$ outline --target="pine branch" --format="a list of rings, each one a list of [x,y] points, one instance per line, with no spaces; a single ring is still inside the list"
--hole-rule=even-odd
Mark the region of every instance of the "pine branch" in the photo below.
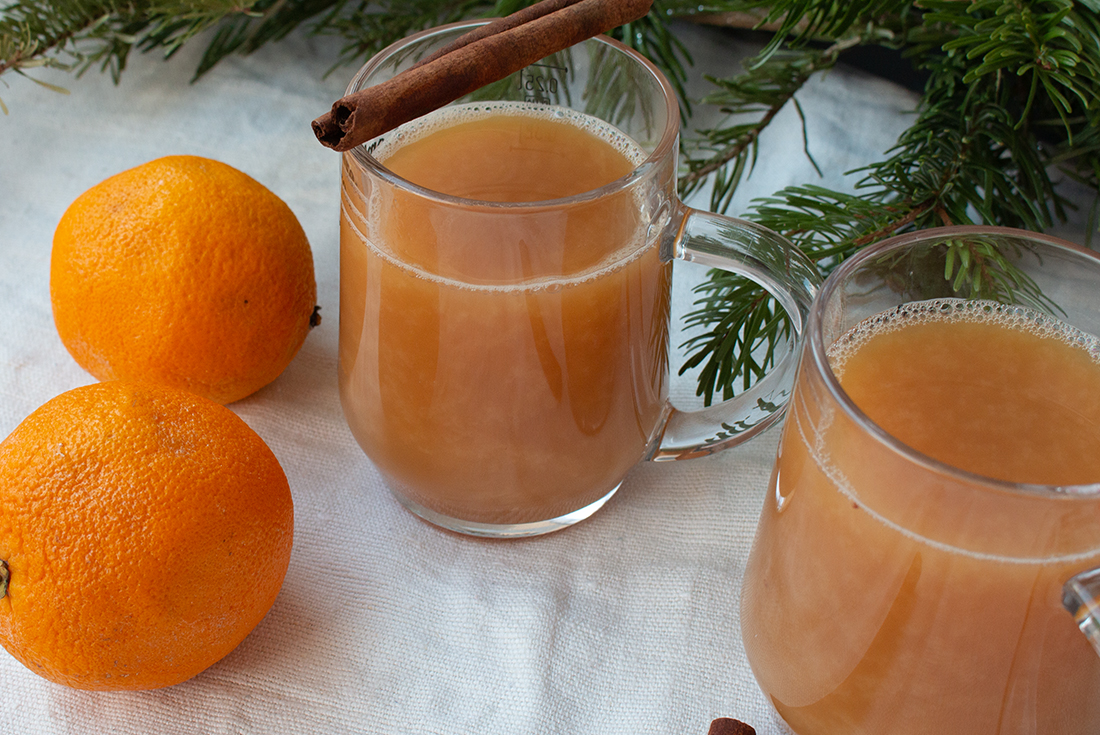
[[[301,24],[320,15],[323,19],[338,9],[342,4],[341,0],[253,0],[248,13],[226,15],[215,24],[216,29],[195,71],[194,79],[198,79],[226,57],[235,53],[248,54],[271,42],[282,39]],[[150,42],[149,47],[158,45]]]
[[[756,159],[760,134],[789,102],[797,105],[793,97],[813,75],[835,65],[842,51],[860,43],[856,37],[836,43],[821,51],[798,51],[776,52],[741,76],[733,79],[709,79],[723,90],[703,98],[702,103],[717,106],[727,117],[721,127],[696,131],[703,137],[692,142],[684,163],[686,170],[679,182],[681,196],[689,196],[707,180],[712,179],[711,209],[724,212],[734,191],[745,174],[751,171]],[[735,121],[758,115],[755,120],[743,123]]]
[[[610,35],[652,60],[665,74],[676,90],[684,117],[690,115],[691,103],[684,86],[688,75],[687,67],[692,64],[690,53],[684,44],[673,33],[667,23],[673,12],[666,0],[654,0],[652,11],[644,18],[612,31]]]
[[[251,12],[251,6],[222,0],[201,0],[169,2],[129,2],[69,0],[20,0],[4,7],[0,19],[0,74],[10,70],[23,75],[32,68],[49,67],[75,72],[78,76],[97,63],[103,71],[109,71],[116,82],[124,69],[131,49],[161,48],[168,57],[197,34],[227,18]]]
[[[1065,218],[1067,205],[1051,179],[1052,163],[1095,190],[1100,169],[1100,103],[1096,62],[1100,59],[1100,29],[1094,12],[1079,13],[1069,0],[1030,2],[930,0],[921,4],[929,10],[904,33],[905,47],[913,61],[931,75],[915,121],[884,160],[848,174],[861,177],[849,195],[809,185],[790,188],[755,202],[749,218],[787,235],[826,273],[861,247],[901,232],[939,225],[985,223],[1040,231]],[[697,310],[687,317],[690,325],[706,329],[683,344],[690,352],[683,370],[701,366],[697,392],[708,404],[717,393],[730,396],[738,376],[745,388],[769,367],[788,330],[784,316],[772,322],[753,317],[754,310],[774,316],[776,307],[765,291],[736,276],[715,270],[698,289]],[[975,250],[973,244],[963,249],[944,247],[930,269],[929,286],[974,297],[995,297],[1052,308],[1014,266],[989,248]],[[838,27],[823,10],[811,19],[786,18],[785,34],[799,26],[796,44],[812,33],[835,33]],[[714,186],[738,179],[745,165],[735,157],[724,180],[721,167]],[[885,21],[892,29],[906,28],[906,18]],[[763,356],[757,363],[745,360],[744,352]],[[870,43],[887,36],[882,34],[863,37]],[[772,43],[764,54],[780,54]],[[1089,213],[1095,224],[1100,205]],[[741,77],[752,79],[752,68]]]
[[[196,80],[230,54],[247,54],[281,38],[305,23],[313,34],[340,36],[346,43],[334,68],[361,63],[390,43],[419,30],[469,18],[506,15],[535,0],[385,0],[377,4],[361,0],[172,0],[165,2],[85,2],[81,0],[17,0],[0,10],[0,74],[10,70],[19,74],[36,67],[49,67],[81,73],[98,62],[117,82],[131,51],[161,49],[168,58],[198,33],[215,28],[194,75]],[[650,58],[665,72],[679,93],[685,112],[691,109],[683,86],[691,60],[685,47],[667,28],[669,14],[659,0],[648,17],[612,33]]]

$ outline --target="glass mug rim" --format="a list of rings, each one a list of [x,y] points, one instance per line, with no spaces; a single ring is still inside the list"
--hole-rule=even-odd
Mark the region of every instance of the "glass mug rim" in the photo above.
[[[645,69],[656,83],[662,94],[666,109],[666,119],[662,133],[655,148],[627,174],[602,186],[567,197],[526,202],[497,202],[453,196],[413,183],[391,171],[368,152],[370,141],[354,148],[347,152],[360,166],[394,186],[434,202],[445,205],[511,212],[533,211],[558,208],[610,196],[627,189],[646,177],[650,171],[672,152],[676,152],[680,123],[680,113],[674,90],[664,74],[649,60],[634,50],[605,34],[601,34],[580,43],[600,43],[626,55]],[[426,29],[402,38],[379,51],[359,69],[349,84],[345,94],[351,94],[367,86],[366,81],[384,62],[403,49],[433,36],[449,34],[457,30],[467,30],[490,23],[493,19],[481,19],[455,22]]]
[[[1100,483],[1061,486],[1013,482],[994,478],[961,469],[931,457],[909,446],[882,428],[863,412],[844,390],[829,363],[823,334],[825,305],[830,302],[843,282],[869,260],[886,252],[958,235],[1005,235],[1068,251],[1093,261],[1100,269],[1100,255],[1057,237],[1015,228],[978,225],[962,225],[930,228],[891,237],[865,247],[839,265],[829,276],[821,287],[808,318],[804,350],[818,375],[822,378],[831,398],[860,429],[903,459],[951,479],[970,485],[977,485],[989,491],[1054,498],[1100,499]]]

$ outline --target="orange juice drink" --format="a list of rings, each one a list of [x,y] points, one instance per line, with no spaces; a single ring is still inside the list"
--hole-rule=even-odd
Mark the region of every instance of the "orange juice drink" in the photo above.
[[[644,223],[636,193],[627,187],[607,195],[581,196],[629,174],[643,156],[628,139],[594,118],[547,105],[499,102],[447,108],[407,127],[371,153],[390,171],[414,185],[414,191],[358,177],[345,165],[341,223],[341,307],[339,376],[342,401],[353,434],[402,501],[434,514],[486,524],[518,524],[557,517],[589,505],[612,492],[653,440],[665,412],[670,265],[663,263]],[[493,206],[517,202],[537,203],[517,209]]]
[[[945,299],[910,303],[863,321],[831,344],[827,360],[842,389],[864,416],[854,416],[830,401],[819,373],[803,371],[788,414],[779,458],[746,575],[742,601],[743,640],[756,677],[778,712],[799,735],[1083,735],[1100,733],[1100,659],[1061,605],[1062,584],[1077,571],[1100,566],[1100,494],[1072,489],[1100,482],[1100,343],[1093,337],[1032,310],[988,302]],[[920,453],[904,458],[892,449],[887,435]],[[1011,491],[990,484],[986,478],[1016,485]],[[879,428],[869,432],[864,418]]]

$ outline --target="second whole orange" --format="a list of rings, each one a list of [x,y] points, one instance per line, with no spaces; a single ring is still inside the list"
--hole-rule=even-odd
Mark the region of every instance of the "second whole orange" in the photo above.
[[[278,596],[289,562],[293,538],[293,504],[288,482],[274,454],[254,431],[229,409],[188,392],[156,385],[111,381],[77,388],[50,400],[25,419],[0,446],[0,644],[32,671],[61,684],[82,689],[111,690],[148,689],[174,685],[194,676],[231,652],[264,617]]]
[[[241,399],[276,379],[290,363],[316,320],[316,287],[311,250],[305,234],[290,208],[266,187],[244,173],[219,161],[193,156],[172,156],[157,159],[104,180],[77,198],[64,213],[55,231],[51,260],[50,288],[55,324],[63,343],[79,364],[99,380],[121,379],[147,381],[189,390],[223,404]]]

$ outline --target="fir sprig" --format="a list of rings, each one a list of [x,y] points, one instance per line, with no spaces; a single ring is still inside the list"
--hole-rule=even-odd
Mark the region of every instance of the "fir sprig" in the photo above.
[[[928,82],[913,123],[883,160],[852,172],[854,193],[841,193],[810,185],[792,187],[754,202],[748,217],[786,235],[826,273],[863,246],[901,232],[940,225],[985,223],[1040,231],[1065,218],[1069,204],[1057,191],[1058,170],[1096,189],[1100,116],[1096,63],[1100,60],[1100,30],[1094,10],[1063,0],[1028,2],[929,0],[901,16],[861,15],[851,28],[841,29],[839,8],[824,2],[815,16],[797,15],[807,9],[804,2],[774,2],[770,18],[786,18],[780,32],[789,34],[796,45],[821,34],[835,36],[834,43],[858,33],[861,43],[901,43],[912,63],[928,74]],[[697,289],[699,300],[688,322],[704,330],[684,344],[690,353],[683,369],[699,367],[697,392],[709,403],[716,394],[730,395],[736,376],[746,385],[770,367],[778,344],[786,338],[786,320],[751,319],[750,309],[776,314],[770,295],[740,277],[715,270]],[[1009,259],[985,252],[960,255],[949,248],[939,254],[939,281],[978,296],[994,294],[1007,300],[1043,303]],[[771,65],[770,78],[809,80],[801,71],[812,51],[785,57],[773,41],[742,76],[721,86],[736,91],[744,112],[753,112],[754,87],[740,86]],[[700,155],[689,160],[687,180],[718,161],[714,187],[735,186],[745,166],[743,153],[722,162],[729,149],[715,151],[716,134],[709,133]],[[773,114],[778,97],[768,106],[757,105],[757,120],[724,128],[754,141]],[[794,102],[798,91],[793,84],[775,88]],[[724,191],[712,204],[725,206],[731,193]],[[744,360],[743,354],[763,355],[756,363]],[[737,325],[735,336],[722,332]]]
[[[794,96],[813,75],[835,65],[842,46],[838,44],[821,51],[795,51],[777,52],[739,77],[726,79],[709,78],[720,90],[703,98],[702,103],[717,106],[726,117],[718,127],[696,131],[699,137],[690,141],[679,186],[682,196],[688,196],[709,182],[712,186],[710,207],[715,211],[726,211],[734,192],[744,176],[750,172],[757,159],[759,136],[777,114],[788,104],[792,104],[805,123],[803,111]]]
[[[115,2],[111,0],[20,0],[4,7],[0,13],[0,74],[10,71],[25,75],[28,70],[41,67],[59,68],[79,74],[96,65],[110,73],[117,83],[131,50],[161,49],[167,58],[196,35],[216,25],[253,12],[250,4],[219,0],[156,0],[152,2]]]

